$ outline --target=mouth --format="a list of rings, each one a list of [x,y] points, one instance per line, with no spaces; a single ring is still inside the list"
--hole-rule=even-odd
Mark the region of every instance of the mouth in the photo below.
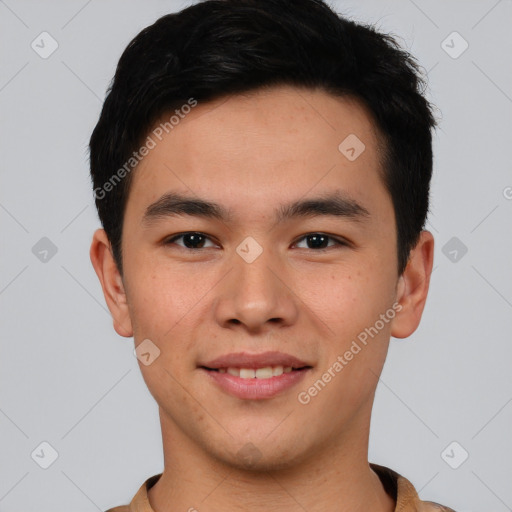
[[[211,361],[198,365],[198,369],[202,371],[216,387],[225,393],[246,400],[253,400],[268,399],[291,388],[299,383],[313,367],[313,366],[291,355],[278,352],[269,352],[254,354],[245,352],[225,355]]]

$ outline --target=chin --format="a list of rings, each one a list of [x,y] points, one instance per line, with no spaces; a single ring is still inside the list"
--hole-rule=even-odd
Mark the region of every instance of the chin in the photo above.
[[[253,442],[249,441],[241,445],[241,447],[236,449],[230,448],[228,458],[226,453],[228,450],[215,454],[223,463],[235,469],[242,471],[247,471],[255,473],[265,473],[271,471],[285,470],[291,468],[296,467],[307,454],[301,453],[295,453],[296,445],[290,438],[290,449],[284,448],[279,449],[267,440],[263,439],[260,441]]]
[[[297,466],[297,462],[296,459],[291,459],[287,460],[281,457],[274,457],[276,456],[268,457],[263,456],[258,460],[242,460],[235,456],[235,460],[231,462],[231,466],[239,471],[246,471],[252,473],[259,473],[266,474],[269,472],[286,470]]]

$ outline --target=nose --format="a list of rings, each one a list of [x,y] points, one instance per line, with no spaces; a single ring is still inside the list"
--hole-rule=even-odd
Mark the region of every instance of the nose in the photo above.
[[[299,298],[291,287],[286,274],[285,266],[279,264],[269,251],[263,250],[262,254],[255,260],[249,263],[235,253],[233,260],[233,268],[222,281],[218,290],[218,296],[215,302],[214,309],[215,318],[221,327],[242,329],[253,334],[263,332],[273,327],[289,326],[297,321]]]

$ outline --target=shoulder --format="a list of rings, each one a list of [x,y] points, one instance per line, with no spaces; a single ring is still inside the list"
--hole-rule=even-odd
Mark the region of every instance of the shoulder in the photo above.
[[[395,512],[456,512],[450,508],[431,501],[425,501],[421,500],[413,484],[407,479],[390,468],[372,463],[369,465],[379,477],[386,491],[396,502]]]
[[[453,509],[446,506],[441,505],[437,503],[429,501],[420,501],[419,506],[419,512],[455,512]]]
[[[159,473],[148,478],[140,487],[130,503],[127,505],[123,505],[108,509],[104,512],[130,512],[134,511],[149,512],[153,512],[148,499],[148,491],[158,480],[161,477],[162,473]]]

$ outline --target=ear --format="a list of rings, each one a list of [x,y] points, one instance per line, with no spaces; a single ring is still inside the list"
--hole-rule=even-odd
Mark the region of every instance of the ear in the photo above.
[[[106,233],[103,229],[97,229],[94,234],[90,250],[90,259],[101,284],[106,302],[113,318],[113,324],[114,328],[119,335],[125,337],[133,337],[133,330],[126,295],[122,278],[119,272],[112,253],[111,245]]]
[[[408,263],[403,273],[399,278],[397,285],[397,296],[396,300],[401,306],[401,308],[393,320],[391,331],[392,336],[398,338],[405,338],[411,335],[417,328],[420,322],[426,301],[429,288],[431,274],[433,265],[434,245],[434,239],[432,234],[427,231],[422,231],[417,244],[411,251]]]

